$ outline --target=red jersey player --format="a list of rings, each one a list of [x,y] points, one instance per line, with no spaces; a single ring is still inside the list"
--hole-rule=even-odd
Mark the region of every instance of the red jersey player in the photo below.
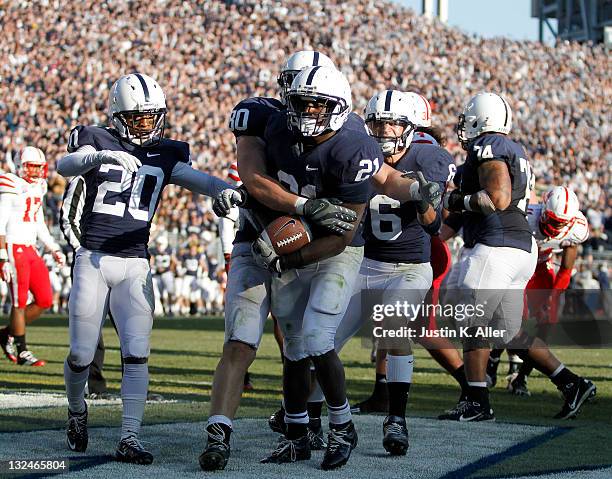
[[[65,261],[59,245],[55,242],[45,224],[42,205],[47,188],[46,178],[47,172],[47,163],[43,152],[38,148],[27,146],[21,153],[18,164],[18,175],[7,173],[0,174],[0,277],[8,283],[12,298],[12,306],[9,326],[0,331],[0,343],[4,352],[8,359],[21,365],[36,366],[45,366],[45,361],[39,360],[27,349],[25,337],[25,326],[40,316],[52,303],[52,292],[48,269],[36,250],[37,239],[41,240],[46,247],[51,250],[55,260],[61,265]],[[35,301],[28,305],[29,291],[33,296]]]

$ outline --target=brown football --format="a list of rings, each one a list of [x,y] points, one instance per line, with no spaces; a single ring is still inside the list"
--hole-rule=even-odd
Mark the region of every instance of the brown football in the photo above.
[[[266,228],[269,237],[277,254],[284,255],[292,253],[300,249],[311,241],[311,234],[307,225],[297,216],[281,216],[270,223]]]

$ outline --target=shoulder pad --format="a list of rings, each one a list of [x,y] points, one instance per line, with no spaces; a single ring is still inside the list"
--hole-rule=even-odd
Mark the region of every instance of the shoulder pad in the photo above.
[[[97,149],[105,149],[99,147],[101,141],[108,140],[114,142],[116,141],[110,132],[106,128],[94,126],[89,126],[77,125],[70,133],[67,147],[67,151],[71,153],[86,145],[90,145]]]
[[[172,156],[174,158],[178,161],[191,165],[190,151],[190,147],[188,143],[181,141],[164,138],[158,147],[164,149],[171,150]]]
[[[504,135],[498,134],[491,134],[487,135],[484,135],[469,145],[469,154],[473,156],[479,163],[497,159],[502,159],[507,158],[509,146],[508,145],[509,140]]]
[[[229,129],[233,132],[236,138],[240,136],[257,136],[263,138],[268,119],[275,113],[285,108],[284,106],[278,99],[263,97],[253,97],[241,101],[233,108],[229,118],[228,125]]]
[[[344,183],[357,183],[367,180],[378,172],[384,161],[384,157],[378,143],[364,131],[363,132],[345,129],[342,137],[333,148],[333,157],[335,165],[331,167],[338,175],[338,179]]]
[[[17,194],[18,192],[19,178],[15,175],[11,173],[4,173],[0,175],[0,193],[4,193]]]
[[[430,144],[417,144],[410,147],[416,149],[416,162],[419,169],[427,180],[439,182],[446,182],[451,174],[454,172],[455,168],[450,169],[450,165],[455,165],[452,156],[443,148]]]

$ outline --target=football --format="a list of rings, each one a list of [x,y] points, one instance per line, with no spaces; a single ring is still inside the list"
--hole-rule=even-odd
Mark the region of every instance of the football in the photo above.
[[[310,230],[300,217],[293,215],[291,216],[281,216],[270,223],[266,228],[268,235],[277,254],[284,255],[292,253],[298,250],[310,242],[312,238]]]

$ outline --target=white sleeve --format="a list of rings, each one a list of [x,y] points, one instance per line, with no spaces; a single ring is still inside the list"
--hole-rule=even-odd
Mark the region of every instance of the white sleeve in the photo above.
[[[37,214],[37,236],[42,242],[49,250],[54,251],[61,249],[50,233],[45,222],[43,208],[41,207]]]
[[[0,236],[6,236],[8,222],[11,216],[12,210],[13,200],[15,197],[15,195],[10,193],[2,193],[0,196]]]
[[[233,243],[235,236],[235,220],[229,217],[231,215],[235,212],[237,218],[238,208],[232,208],[229,216],[219,218],[219,236],[221,244],[222,252],[224,254],[231,254],[233,247]]]
[[[178,162],[174,167],[170,179],[170,183],[184,187],[191,191],[209,196],[214,198],[222,191],[231,187],[219,178],[212,176],[194,169],[186,163]]]
[[[77,149],[77,151],[68,154],[61,158],[57,163],[56,169],[58,173],[65,177],[78,176],[86,173],[93,168],[99,165],[101,163],[95,157],[96,149],[91,145],[83,145]]]

